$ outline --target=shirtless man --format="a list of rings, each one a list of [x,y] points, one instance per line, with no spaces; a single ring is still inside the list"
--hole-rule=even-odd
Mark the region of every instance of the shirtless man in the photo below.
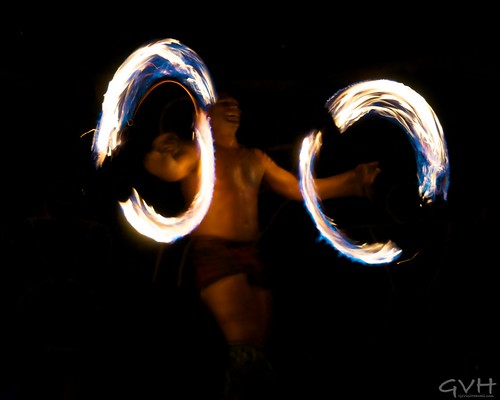
[[[235,361],[231,369],[236,370],[249,360],[263,359],[271,318],[271,290],[266,284],[265,269],[259,258],[257,244],[259,236],[258,200],[261,184],[265,182],[271,190],[286,198],[301,201],[302,199],[298,178],[290,172],[282,168],[260,149],[243,147],[235,137],[240,124],[241,111],[238,101],[228,94],[220,94],[218,100],[209,110],[209,114],[215,148],[216,176],[213,196],[209,210],[199,226],[192,232],[189,246],[190,262],[201,299],[215,319],[229,346],[231,360]],[[145,155],[144,166],[148,172],[166,181],[180,181],[183,193],[187,201],[191,201],[197,191],[199,180],[199,153],[195,142],[182,140],[172,132],[163,132],[154,139],[151,150]],[[318,196],[322,199],[352,196],[368,196],[379,172],[378,162],[361,164],[349,171],[331,177],[315,179]]]

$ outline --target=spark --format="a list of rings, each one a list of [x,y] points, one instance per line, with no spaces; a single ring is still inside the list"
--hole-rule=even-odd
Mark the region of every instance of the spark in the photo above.
[[[410,88],[400,83],[388,80],[363,81],[349,86],[339,91],[326,102],[326,106],[335,124],[341,133],[369,112],[393,119],[399,123],[409,136],[416,155],[419,185],[419,194],[423,202],[430,203],[441,197],[446,201],[449,182],[449,164],[447,148],[442,128],[434,111],[421,96]],[[340,230],[334,221],[323,213],[316,193],[312,171],[315,158],[321,146],[321,131],[311,131],[304,139],[300,150],[299,163],[300,185],[305,205],[322,237],[342,254],[355,261],[372,265],[390,263],[399,257],[403,251],[393,242],[379,243],[360,243],[351,239]]]

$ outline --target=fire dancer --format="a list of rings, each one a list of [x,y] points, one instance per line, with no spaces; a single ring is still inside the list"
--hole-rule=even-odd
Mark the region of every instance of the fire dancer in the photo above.
[[[272,368],[266,355],[266,342],[271,325],[272,307],[272,296],[266,268],[259,254],[258,244],[259,234],[258,201],[259,191],[263,183],[278,194],[289,199],[302,201],[298,177],[277,164],[264,152],[256,148],[248,148],[238,142],[237,137],[242,112],[237,99],[227,93],[219,93],[218,101],[208,110],[215,147],[216,175],[213,197],[207,213],[201,222],[191,233],[186,249],[186,260],[182,270],[182,278],[192,277],[201,300],[216,321],[228,345],[227,398],[238,398],[272,380]],[[186,201],[190,202],[197,193],[200,174],[199,152],[194,141],[182,139],[175,131],[163,131],[153,140],[151,148],[144,157],[144,167],[151,174],[168,182],[179,181]],[[378,161],[361,164],[351,170],[325,178],[315,178],[315,184],[319,198],[326,199],[353,196],[370,197],[373,191],[373,185],[380,170]]]

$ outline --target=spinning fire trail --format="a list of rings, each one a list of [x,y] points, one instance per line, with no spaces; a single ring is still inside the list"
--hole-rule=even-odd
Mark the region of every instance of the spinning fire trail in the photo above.
[[[106,158],[119,151],[123,141],[123,129],[132,118],[137,104],[148,92],[149,87],[161,80],[174,79],[192,96],[196,111],[194,135],[201,154],[202,172],[200,189],[187,210],[179,216],[167,218],[156,213],[154,209],[143,201],[137,191],[133,187],[131,197],[120,205],[128,222],[140,233],[159,242],[170,243],[190,233],[203,219],[210,205],[215,181],[215,163],[213,142],[207,111],[216,100],[216,92],[208,69],[197,54],[174,39],[165,39],[148,44],[132,53],[118,69],[108,87],[103,104],[101,117],[94,135],[93,149],[96,165],[100,167]],[[434,112],[421,96],[402,84],[387,80],[377,80],[354,84],[338,92],[327,101],[326,105],[337,127],[342,132],[370,111],[394,119],[402,126],[410,137],[416,156],[418,168],[419,193],[423,202],[430,203],[440,196],[446,201],[449,178],[448,154],[441,126]],[[342,254],[358,262],[374,265],[393,262],[403,252],[393,242],[366,244],[356,243],[343,235],[332,220],[322,213],[313,182],[314,159],[321,146],[321,131],[313,131],[304,138],[300,152],[299,178],[304,203],[322,236]]]
[[[195,137],[201,153],[202,172],[200,189],[187,210],[180,216],[167,218],[155,212],[153,208],[146,204],[134,188],[132,195],[127,201],[120,204],[127,220],[138,232],[159,242],[170,243],[189,233],[201,222],[207,211],[211,201],[215,177],[214,170],[215,166],[213,142],[206,109],[217,99],[210,74],[204,63],[195,52],[172,39],[167,39],[151,43],[133,52],[118,69],[109,85],[104,99],[101,118],[95,133],[93,147],[97,165],[101,166],[105,158],[119,150],[123,140],[122,135],[124,126],[132,119],[136,106],[152,84],[165,77],[175,77],[180,84],[196,96],[196,105],[197,114],[195,126]]]
[[[357,83],[337,92],[326,104],[330,114],[342,134],[348,127],[370,112],[393,119],[399,123],[408,133],[415,152],[418,170],[419,194],[423,201],[429,203],[441,196],[446,201],[449,182],[449,163],[446,143],[441,126],[434,112],[421,96],[405,85],[389,80],[377,80]],[[360,244],[354,242],[342,234],[337,228],[333,220],[323,214],[315,192],[312,171],[313,161],[321,145],[321,131],[312,131],[303,141],[300,153],[299,173],[302,193],[308,210],[322,236],[341,253],[355,260],[370,264],[389,263],[400,256],[402,250],[390,241],[386,243]]]

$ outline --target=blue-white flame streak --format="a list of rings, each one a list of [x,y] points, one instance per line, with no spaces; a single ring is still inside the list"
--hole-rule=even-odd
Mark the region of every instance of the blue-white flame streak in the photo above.
[[[437,116],[424,98],[410,88],[400,83],[389,80],[377,80],[356,83],[336,93],[327,103],[327,107],[338,129],[343,132],[352,124],[369,112],[373,112],[381,116],[393,119],[399,123],[408,134],[416,155],[417,173],[419,184],[419,195],[424,202],[432,202],[439,196],[446,201],[449,183],[449,164],[447,147],[442,128]]]
[[[394,119],[403,127],[409,136],[416,155],[419,185],[419,194],[424,202],[432,202],[439,196],[446,201],[449,182],[449,164],[447,147],[441,126],[434,112],[421,96],[403,84],[388,80],[376,80],[357,83],[341,90],[329,99],[326,104],[330,114],[341,133],[369,112],[374,112],[380,116]],[[342,254],[356,261],[369,264],[381,264],[390,263],[401,255],[402,251],[393,242],[368,244],[360,244],[351,240],[338,230],[333,220],[324,215],[319,204],[312,174],[314,158],[321,145],[321,132],[312,131],[304,140],[301,147],[299,172],[301,189],[305,204],[321,235]]]
[[[318,151],[321,146],[321,131],[312,131],[304,139],[300,150],[299,163],[300,186],[306,207],[313,219],[320,234],[342,254],[356,261],[368,264],[382,264],[389,263],[399,257],[402,252],[393,242],[382,243],[362,244],[353,241],[343,234],[337,227],[333,220],[324,214],[318,201],[312,172],[315,158]]]
[[[108,89],[104,97],[101,115],[94,137],[93,148],[97,165],[101,165],[106,157],[111,155],[116,148],[122,143],[123,128],[132,118],[138,103],[154,82],[166,77],[175,77],[181,85],[186,86],[198,100],[201,108],[206,109],[215,102],[216,95],[212,79],[204,62],[194,51],[174,39],[164,39],[146,45],[138,49],[129,56],[116,71],[113,78],[108,85]]]
[[[123,140],[124,127],[133,116],[138,103],[152,85],[162,79],[173,78],[184,87],[188,89],[197,101],[197,116],[194,131],[197,144],[200,150],[201,174],[201,183],[197,194],[186,211],[179,216],[167,218],[156,213],[153,208],[144,202],[137,191],[133,188],[131,197],[120,205],[128,222],[139,232],[159,242],[170,243],[187,234],[197,227],[206,214],[212,199],[215,177],[215,167],[214,148],[207,110],[217,99],[213,83],[207,68],[199,56],[190,49],[173,39],[165,39],[148,44],[132,53],[118,69],[108,87],[103,104],[101,117],[94,136],[93,148],[97,166],[101,166],[107,156],[118,150]]]

